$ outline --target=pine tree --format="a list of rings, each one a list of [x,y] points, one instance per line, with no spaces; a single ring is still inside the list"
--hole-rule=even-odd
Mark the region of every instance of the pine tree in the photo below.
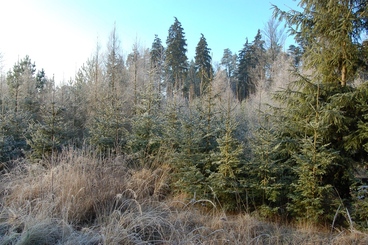
[[[195,142],[196,152],[193,156],[195,160],[194,166],[187,171],[196,171],[192,173],[201,178],[197,185],[198,189],[197,195],[204,198],[213,198],[213,193],[210,188],[208,181],[209,181],[209,176],[216,170],[216,166],[213,163],[215,160],[214,152],[216,152],[218,148],[218,144],[217,139],[221,129],[222,121],[219,115],[219,111],[216,105],[218,95],[213,92],[213,81],[211,80],[204,95],[193,101],[191,106],[196,110],[192,111],[198,120],[191,126],[196,128],[191,131],[195,133]],[[190,137],[194,137],[191,134]],[[188,137],[187,135],[182,137]]]
[[[187,46],[186,42],[185,35],[183,28],[181,24],[175,16],[175,21],[173,25],[170,26],[168,36],[166,42],[167,46],[166,51],[166,71],[170,78],[167,82],[167,93],[170,97],[173,92],[178,92],[182,94],[182,91],[184,87],[184,83],[186,75],[188,64],[186,53],[187,51],[186,46]]]
[[[272,217],[278,214],[284,214],[282,210],[285,203],[288,203],[288,198],[287,196],[290,192],[290,185],[295,178],[292,172],[292,166],[287,160],[289,156],[288,152],[279,146],[281,145],[284,139],[279,139],[277,127],[278,123],[267,110],[257,113],[260,118],[257,125],[253,129],[250,138],[251,153],[252,157],[247,161],[246,168],[248,176],[244,184],[247,189],[247,198],[253,200],[256,207],[259,207],[259,214],[265,217]]]

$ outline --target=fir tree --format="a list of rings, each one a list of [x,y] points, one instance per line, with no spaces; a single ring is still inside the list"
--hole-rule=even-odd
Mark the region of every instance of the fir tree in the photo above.
[[[186,88],[188,91],[188,93],[189,101],[193,101],[194,99],[200,95],[200,80],[198,76],[197,66],[196,66],[194,61],[192,59],[191,62],[190,61],[188,71],[187,73],[187,77]]]
[[[188,64],[186,53],[187,52],[186,45],[187,47],[184,30],[181,24],[175,16],[175,21],[173,25],[170,26],[168,36],[166,42],[167,46],[166,51],[166,69],[168,74],[171,78],[167,82],[167,92],[169,96],[175,91],[182,93],[184,87],[184,83],[187,70]]]
[[[40,107],[42,100],[41,96],[43,92],[43,88],[47,84],[47,80],[44,71],[42,70],[36,73],[36,66],[27,55],[25,58],[18,61],[8,73],[7,76],[7,82],[9,93],[9,102],[2,112],[3,118],[1,125],[3,134],[2,137],[2,143],[4,147],[4,156],[7,160],[23,156],[25,151],[29,149],[26,140],[26,133],[31,120],[35,121],[40,119]]]
[[[367,30],[367,4],[365,1],[357,0],[332,1],[302,0],[299,5],[303,8],[302,12],[293,11],[285,12],[274,6],[274,12],[275,16],[287,21],[290,27],[291,33],[297,35],[297,38],[306,44],[304,56],[305,67],[311,69],[316,70],[317,73],[322,75],[323,82],[328,82],[340,84],[343,87],[354,78],[356,70],[356,60],[357,60],[360,35],[362,31]]]
[[[212,59],[210,55],[210,48],[208,48],[207,42],[203,34],[201,34],[201,36],[200,40],[197,45],[196,50],[195,59],[195,63],[197,67],[198,75],[200,78],[200,91],[199,95],[200,95],[204,94],[207,89],[208,85],[208,83],[212,81],[211,80],[213,76],[213,70],[212,65],[211,63]]]
[[[136,112],[131,121],[131,131],[127,145],[130,149],[132,153],[136,155],[142,166],[148,166],[152,167],[153,162],[158,155],[162,140],[162,119],[160,111],[161,98],[157,90],[155,90],[152,82],[145,87],[144,90],[140,91],[140,98],[139,103],[136,107]]]
[[[88,126],[90,143],[103,153],[113,152],[117,154],[121,153],[126,143],[126,124],[127,124],[125,116],[129,112],[124,111],[124,104],[128,101],[126,87],[125,73],[124,61],[121,53],[119,40],[115,27],[111,33],[108,45],[108,50],[106,64],[105,63],[106,69],[105,78],[108,84],[101,84],[97,103],[95,108],[94,117],[89,122]]]
[[[238,65],[236,73],[237,80],[235,88],[235,95],[238,100],[241,101],[246,98],[250,94],[250,90],[255,90],[255,86],[256,85],[252,84],[250,70],[248,67],[251,62],[250,51],[250,43],[249,45],[248,40],[247,38],[245,45],[244,43],[243,49],[239,52],[238,59]]]
[[[295,68],[299,68],[301,64],[302,56],[302,52],[303,54],[302,48],[300,46],[290,45],[287,51],[287,54],[291,57],[293,61],[293,65]]]
[[[155,81],[155,88],[156,86],[159,94],[163,93],[162,88],[162,83],[164,72],[165,52],[165,48],[163,47],[161,39],[156,35],[155,34],[155,38],[152,44],[152,46],[150,52],[150,66],[154,81]]]
[[[173,178],[175,189],[179,192],[185,193],[194,198],[209,198],[210,188],[209,190],[206,175],[203,166],[203,162],[204,155],[201,147],[202,139],[201,132],[198,126],[200,124],[197,112],[193,108],[189,107],[184,115],[183,112],[179,118],[180,129],[174,134],[179,138],[178,143],[179,143],[177,151],[174,155],[173,159],[171,160],[174,172]],[[185,110],[182,107],[182,112]]]
[[[31,147],[31,159],[36,160],[40,160],[43,158],[47,159],[52,156],[56,152],[61,150],[61,147],[65,145],[66,143],[64,134],[66,130],[64,127],[63,119],[64,119],[63,115],[64,109],[58,106],[54,100],[47,105],[42,107],[42,121],[34,122],[29,125],[29,137],[27,142]]]
[[[249,97],[250,95],[255,93],[259,81],[266,79],[265,78],[265,54],[264,43],[261,34],[259,29],[252,44],[249,44],[247,40],[243,48],[239,53],[238,58],[237,81],[236,91],[236,95],[239,101],[241,101]]]
[[[286,20],[291,25],[292,30],[303,45],[304,56],[303,62],[304,68],[312,71],[310,76],[295,73],[296,80],[275,97],[280,104],[280,108],[275,108],[275,138],[271,139],[272,145],[276,145],[279,153],[273,152],[271,158],[278,162],[284,162],[292,172],[286,174],[291,182],[289,200],[285,200],[289,209],[295,217],[306,220],[312,223],[317,223],[326,221],[331,222],[334,214],[340,204],[349,205],[350,196],[350,187],[354,183],[353,174],[358,158],[353,151],[347,151],[348,139],[350,134],[356,129],[357,120],[361,114],[355,109],[352,101],[346,100],[347,95],[355,89],[346,85],[354,79],[358,65],[357,58],[358,45],[356,40],[360,35],[364,23],[358,17],[361,13],[359,5],[361,1],[301,1],[301,5],[304,9],[301,13],[294,11],[284,12],[275,7],[275,14]]]
[[[231,50],[227,48],[227,49],[224,50],[223,56],[220,64],[225,68],[227,79],[228,77],[228,81],[227,81],[229,86],[235,94],[236,88],[236,81],[235,83],[236,78],[237,60],[238,59],[236,54],[232,54]]]
[[[224,130],[217,139],[218,145],[218,150],[213,153],[213,160],[214,169],[208,178],[208,182],[216,199],[225,210],[242,210],[242,195],[244,192],[243,180],[244,174],[244,166],[242,162],[243,148],[240,142],[234,137],[234,133],[236,130],[237,125],[233,117],[232,112],[235,108],[231,108],[230,97],[229,95],[226,112]]]

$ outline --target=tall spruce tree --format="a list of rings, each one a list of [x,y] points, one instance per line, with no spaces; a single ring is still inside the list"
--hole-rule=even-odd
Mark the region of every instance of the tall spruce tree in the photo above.
[[[181,24],[175,16],[174,24],[170,26],[166,42],[167,46],[166,51],[166,71],[169,78],[167,82],[167,93],[170,97],[173,92],[178,92],[181,94],[183,94],[184,83],[188,66],[188,62],[186,54],[187,50],[186,48],[187,44],[186,42],[184,30]]]
[[[163,47],[161,39],[156,35],[155,34],[155,38],[152,44],[152,46],[150,52],[150,65],[151,71],[155,85],[156,88],[158,92],[159,95],[163,92],[162,89],[162,83],[164,72],[165,52],[165,48]]]
[[[233,90],[234,94],[235,94],[236,83],[235,83],[237,64],[237,54],[233,54],[231,50],[227,48],[226,50],[225,48],[220,64],[225,68],[227,79],[228,77],[228,83],[229,87]]]
[[[355,88],[347,86],[349,81],[353,81],[359,65],[357,55],[359,44],[357,40],[364,28],[364,22],[362,6],[366,6],[366,2],[358,1],[301,1],[300,6],[304,8],[302,12],[291,11],[287,12],[282,11],[275,7],[275,14],[288,22],[294,32],[303,44],[304,55],[303,68],[310,71],[310,76],[296,72],[294,76],[295,80],[284,90],[276,94],[275,98],[279,103],[279,107],[275,108],[273,126],[275,130],[275,137],[269,141],[277,152],[270,150],[271,154],[270,159],[278,163],[286,164],[290,172],[284,172],[281,178],[290,180],[290,190],[285,205],[294,217],[313,223],[331,222],[336,211],[341,204],[349,206],[351,199],[350,189],[354,182],[353,174],[358,162],[362,160],[362,155],[355,155],[357,151],[349,151],[347,148],[350,136],[356,129],[362,114],[355,109],[354,100],[348,100],[350,92],[354,93]]]
[[[322,82],[338,83],[343,87],[354,78],[356,70],[356,62],[358,54],[359,41],[362,31],[367,29],[367,21],[368,17],[367,8],[367,2],[360,0],[345,0],[341,1],[335,0],[331,1],[327,0],[301,0],[299,4],[303,11],[299,12],[293,10],[288,12],[282,11],[274,5],[274,15],[287,22],[290,27],[291,33],[297,35],[297,38],[302,40],[307,46],[304,57],[305,63],[305,67],[313,70],[322,75]]]
[[[191,101],[200,95],[200,79],[198,76],[197,67],[194,61],[192,59],[189,64],[189,66],[187,74],[187,80],[186,84],[188,87],[188,93],[189,101]]]
[[[252,84],[250,72],[248,67],[251,61],[250,52],[250,45],[248,41],[248,39],[246,39],[246,41],[244,45],[242,50],[239,52],[238,59],[238,65],[236,73],[236,78],[235,95],[238,100],[241,101],[248,97],[250,93],[250,90],[255,90],[255,86]]]
[[[210,53],[211,48],[208,48],[208,45],[206,40],[203,34],[201,34],[201,36],[200,40],[197,45],[196,50],[195,59],[195,63],[197,67],[198,76],[200,77],[200,94],[198,95],[202,95],[207,90],[208,84],[211,80],[213,76],[213,70],[211,62],[212,60]]]
[[[236,96],[240,102],[241,101],[247,98],[252,94],[254,94],[260,81],[265,79],[265,52],[264,43],[260,30],[258,30],[257,34],[254,40],[250,45],[248,42],[248,38],[243,48],[239,53],[238,58],[237,81],[236,92]]]

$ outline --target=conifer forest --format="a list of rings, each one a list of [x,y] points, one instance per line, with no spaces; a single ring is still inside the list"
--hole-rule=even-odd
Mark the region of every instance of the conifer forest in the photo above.
[[[119,32],[113,27],[107,44],[99,44],[73,78],[61,84],[28,56],[19,59],[10,70],[0,72],[0,244],[364,244],[368,242],[368,4],[365,0],[300,0],[301,11],[287,10],[272,5],[274,16],[251,37],[244,37],[245,43],[239,50],[231,50],[225,47],[221,61],[214,61],[204,33],[199,36],[194,58],[189,61],[185,26],[175,17],[166,37],[153,36],[150,48],[143,47],[136,43],[131,50],[121,50]],[[295,45],[284,47],[285,34],[295,37]]]

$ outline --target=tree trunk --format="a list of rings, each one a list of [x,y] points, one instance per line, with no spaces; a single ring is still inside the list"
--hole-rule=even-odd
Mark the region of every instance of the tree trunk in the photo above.
[[[346,86],[346,81],[347,69],[346,64],[344,64],[342,65],[341,74],[341,86],[344,87]]]

